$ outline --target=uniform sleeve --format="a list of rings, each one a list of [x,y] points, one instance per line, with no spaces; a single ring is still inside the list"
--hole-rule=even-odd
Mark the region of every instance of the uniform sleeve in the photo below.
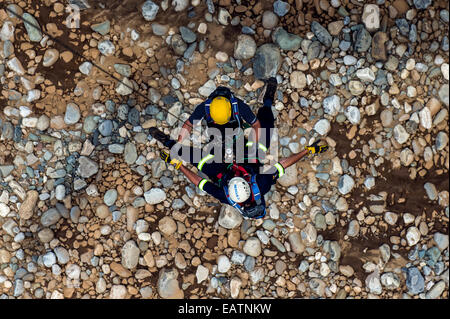
[[[213,183],[205,179],[202,179],[198,185],[199,188],[220,201],[221,202],[227,204],[228,204],[228,201],[225,194],[224,190]]]
[[[250,108],[246,103],[239,99],[238,98],[238,103],[239,113],[242,118],[248,123],[251,125],[253,125],[257,120],[257,118]]]
[[[189,118],[189,121],[194,124],[194,121],[198,121],[202,120],[205,117],[206,113],[205,108],[205,104],[204,102],[198,105],[197,106],[194,111]]]
[[[263,195],[268,192],[273,184],[275,184],[278,179],[279,178],[284,175],[285,171],[284,167],[279,163],[276,163],[275,165],[271,167],[266,171],[262,174],[258,174],[257,178],[257,182],[260,189],[262,195]]]

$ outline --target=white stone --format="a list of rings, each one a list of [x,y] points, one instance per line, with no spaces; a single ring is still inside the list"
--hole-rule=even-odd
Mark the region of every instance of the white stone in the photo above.
[[[361,80],[364,81],[369,82],[373,82],[375,79],[376,78],[374,73],[369,67],[362,69],[358,69],[356,72],[357,77]]]
[[[421,237],[421,236],[420,232],[418,228],[414,226],[413,226],[409,228],[408,228],[406,236],[407,241],[409,246],[413,246],[417,244],[419,241]]]
[[[209,269],[203,266],[204,265],[198,265],[196,273],[197,283],[200,283],[208,278],[209,273]]]
[[[318,121],[317,121],[314,126],[314,130],[321,135],[325,135],[330,131],[331,127],[330,122],[326,119],[322,119]]]
[[[345,114],[346,116],[349,121],[354,125],[356,125],[360,123],[361,117],[359,108],[355,106],[350,106],[346,109]]]
[[[218,222],[220,226],[225,228],[228,229],[232,229],[237,227],[242,224],[243,218],[241,214],[240,214],[238,210],[231,206],[227,205],[222,205],[222,207],[219,216]]]
[[[255,237],[251,237],[247,239],[243,247],[244,254],[245,253],[253,257],[258,257],[261,253],[261,243],[259,239]]]
[[[341,107],[340,102],[339,96],[335,95],[333,95],[328,97],[323,100],[323,105],[324,111],[325,113],[330,115],[335,116],[339,113]]]
[[[127,78],[123,78],[122,81],[118,82],[117,86],[116,87],[116,92],[121,95],[128,95],[132,93],[133,91],[133,83]]]
[[[153,188],[148,191],[144,193],[144,197],[147,203],[151,205],[153,205],[158,204],[162,202],[167,198],[166,195],[165,191],[159,188]]]
[[[402,144],[408,141],[410,135],[401,124],[397,124],[394,128],[394,137],[399,144]]]
[[[30,103],[35,101],[39,99],[40,99],[41,93],[41,91],[36,89],[35,89],[28,91],[26,100]]]
[[[449,64],[447,63],[443,63],[441,66],[441,71],[445,80],[449,81]]]
[[[432,125],[432,118],[430,109],[426,106],[422,108],[423,109],[419,112],[420,124],[426,129],[431,129]]]
[[[374,31],[379,29],[380,25],[380,11],[378,6],[374,4],[365,4],[362,16],[362,20],[367,30],[370,32]]]
[[[231,263],[228,257],[224,255],[220,255],[217,259],[218,271],[221,273],[226,273],[231,267]]]

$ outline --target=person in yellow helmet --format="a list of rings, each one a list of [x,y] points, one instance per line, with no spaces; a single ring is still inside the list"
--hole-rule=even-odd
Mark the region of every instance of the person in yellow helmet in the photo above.
[[[259,132],[261,126],[259,121],[248,105],[243,101],[235,96],[227,87],[219,86],[208,98],[207,100],[197,106],[191,116],[186,120],[178,137],[178,142],[181,142],[186,136],[192,132],[192,128],[202,120],[206,120],[208,127],[220,129],[223,138],[225,135],[225,129],[230,128],[235,129],[243,126],[244,122],[248,123],[256,132],[255,142],[258,142]]]

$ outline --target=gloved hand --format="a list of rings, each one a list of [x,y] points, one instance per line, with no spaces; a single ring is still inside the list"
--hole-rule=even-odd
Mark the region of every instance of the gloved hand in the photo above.
[[[177,171],[182,164],[182,162],[176,159],[171,159],[169,152],[163,150],[162,152],[161,150],[160,156],[163,161],[169,164],[174,165],[175,169],[177,169]]]
[[[324,152],[328,150],[329,146],[327,145],[317,145],[319,144],[321,140],[319,140],[308,146],[306,146],[305,149],[309,150],[310,154],[319,154]]]

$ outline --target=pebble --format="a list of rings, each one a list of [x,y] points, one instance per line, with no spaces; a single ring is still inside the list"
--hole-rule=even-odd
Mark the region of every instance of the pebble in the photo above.
[[[408,289],[410,294],[416,295],[424,291],[425,287],[425,281],[422,275],[419,270],[415,267],[411,267],[406,269],[406,285]]]
[[[61,217],[61,216],[57,209],[55,208],[51,208],[42,214],[42,215],[40,219],[41,223],[44,227],[48,227],[57,223]]]
[[[409,227],[406,234],[406,238],[409,246],[413,246],[417,244],[420,240],[421,236],[419,229],[417,227],[411,226],[413,227]]]
[[[333,95],[328,97],[323,100],[323,104],[324,112],[332,116],[336,116],[339,112],[341,107],[340,102],[339,96],[335,95]]]
[[[148,0],[143,4],[141,8],[142,10],[142,14],[143,16],[146,21],[152,21],[155,19],[159,9],[159,6],[152,1]]]
[[[122,248],[122,266],[128,269],[133,269],[137,266],[139,259],[140,251],[136,244],[133,240],[131,240],[126,242],[124,246]]]
[[[257,48],[255,55],[253,59],[253,68],[254,76],[258,79],[266,79],[270,77],[276,76],[277,73],[281,66],[282,58],[278,47],[270,43],[266,43]]]
[[[196,272],[197,283],[200,283],[207,279],[209,274],[209,269],[205,267],[202,265],[198,265]]]
[[[44,54],[43,62],[43,66],[48,67],[49,67],[55,64],[57,61],[59,57],[59,52],[55,49],[48,49]]]
[[[192,43],[196,41],[197,37],[195,33],[187,27],[181,26],[180,29],[181,36],[184,41],[188,43]]]
[[[290,83],[291,87],[298,89],[303,89],[307,84],[306,80],[306,76],[303,72],[299,71],[293,71],[290,76]]]
[[[101,53],[102,54],[106,56],[110,56],[114,54],[115,52],[115,47],[113,43],[109,40],[103,40],[98,43],[98,49]]]
[[[239,35],[236,42],[235,41],[234,53],[234,57],[239,60],[245,60],[250,59],[255,55],[256,51],[256,43],[253,38],[249,35],[248,35],[243,34]]]
[[[320,119],[319,122],[318,120],[314,126],[314,130],[318,133],[323,136],[327,134],[331,129],[331,125],[329,121],[326,119]]]
[[[263,13],[262,20],[262,24],[265,29],[273,29],[278,23],[278,16],[271,11],[266,11]]]
[[[332,42],[332,38],[328,31],[320,24],[318,22],[314,21],[311,24],[311,30],[317,38],[323,45],[327,47],[331,47]]]
[[[244,253],[250,256],[254,257],[258,257],[261,253],[261,243],[258,238],[254,237],[249,237],[244,244],[243,249]]]
[[[39,42],[43,39],[41,28],[38,22],[35,18],[35,17],[28,13],[24,13],[22,17],[24,22],[25,27],[30,40],[30,41],[35,42]]]
[[[164,268],[160,271],[157,285],[157,289],[160,296],[164,299],[183,299],[184,295],[184,291],[179,288],[179,284],[177,279],[178,275],[178,271],[175,269],[168,269]]]
[[[144,193],[144,197],[146,202],[149,204],[153,205],[158,204],[164,201],[167,197],[165,191],[159,188],[153,188],[148,191]]]
[[[424,184],[424,188],[429,199],[433,201],[437,199],[438,195],[435,185],[431,183],[428,182]]]
[[[442,251],[443,251],[448,248],[449,244],[449,238],[448,234],[443,234],[438,232],[433,235],[433,238],[436,243],[438,248]]]
[[[87,62],[83,62],[80,66],[79,69],[82,74],[89,75],[91,71],[93,66],[91,62],[85,61]]]
[[[288,51],[296,51],[300,49],[301,44],[302,40],[299,36],[295,34],[289,33],[282,28],[280,27],[275,30],[272,34],[272,38],[273,38],[275,43],[283,50]]]
[[[338,188],[339,192],[343,195],[350,193],[353,188],[355,184],[355,183],[352,177],[347,174],[340,176],[340,178],[338,184]]]
[[[66,107],[66,113],[65,111],[64,121],[67,125],[71,125],[76,124],[79,120],[81,116],[79,107],[74,103],[68,103]]]
[[[112,206],[116,202],[118,195],[117,191],[115,189],[111,189],[107,191],[106,192],[103,199],[104,203],[108,206]]]
[[[274,11],[278,16],[282,17],[286,15],[289,11],[290,7],[290,4],[286,2],[279,0],[278,0],[273,3],[273,7]]]
[[[226,273],[231,267],[231,263],[228,257],[224,255],[220,255],[219,257],[218,255],[217,261],[218,269],[217,267],[218,272],[222,273]]]

